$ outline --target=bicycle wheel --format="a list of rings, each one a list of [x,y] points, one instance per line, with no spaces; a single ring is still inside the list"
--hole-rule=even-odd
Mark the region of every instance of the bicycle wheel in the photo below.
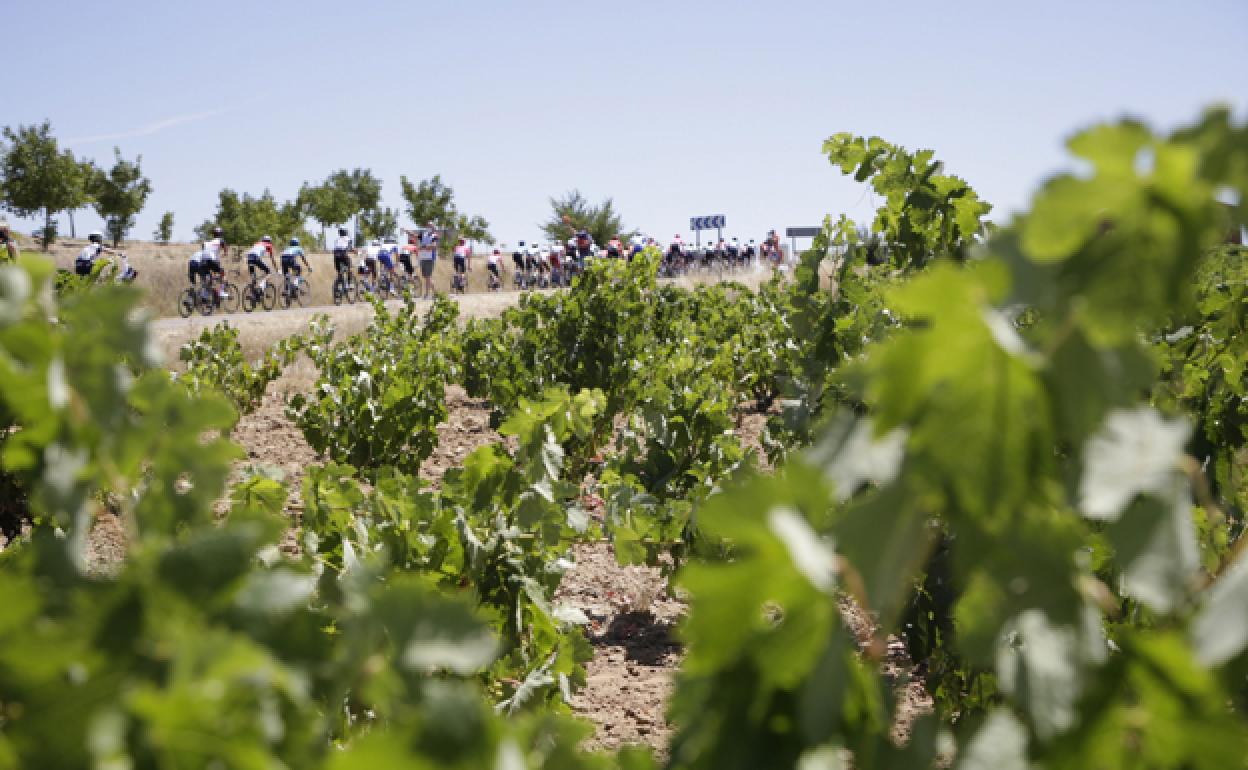
[[[241,303],[242,309],[246,312],[253,312],[258,305],[257,288],[253,281],[244,287],[241,298]]]
[[[238,312],[240,306],[241,292],[238,286],[228,282],[223,285],[225,296],[221,299],[220,306],[223,312],[230,313]]]
[[[341,305],[346,297],[346,293],[345,282],[340,274],[334,281],[332,291],[333,303],[336,305]]]
[[[349,304],[354,304],[361,299],[360,280],[357,278],[353,278],[344,286],[344,296]]]
[[[218,305],[218,301],[216,295],[216,289],[210,287],[206,289],[201,289],[197,292],[197,296],[199,312],[204,316],[209,316],[215,311]]]
[[[298,284],[295,296],[296,301],[302,306],[307,300],[310,294],[310,288],[306,279],[301,279]]]
[[[266,311],[271,311],[275,307],[277,300],[277,287],[272,283],[267,283],[261,295],[260,300],[263,307]]]
[[[195,288],[187,288],[178,295],[178,309],[179,315],[183,318],[188,318],[195,312],[197,304],[197,298]]]

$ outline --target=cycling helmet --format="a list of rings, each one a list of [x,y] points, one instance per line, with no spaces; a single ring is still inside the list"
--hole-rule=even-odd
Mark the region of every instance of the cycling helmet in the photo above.
[[[380,247],[380,243],[377,239],[373,239],[369,241],[370,248],[371,247]]]
[[[261,240],[263,242],[268,243],[272,243],[272,238],[268,235],[264,235]]]
[[[88,236],[88,240],[93,243],[101,243],[103,237],[101,231],[92,231]]]
[[[576,239],[584,239],[588,240],[590,236],[586,230],[581,230],[576,233]]]
[[[338,231],[339,236],[347,236],[347,229],[344,227],[340,227]]]
[[[223,229],[220,227],[214,227],[212,233],[214,237],[223,237]]]
[[[289,244],[292,247],[301,245],[300,244],[300,242],[298,238],[291,238]]]

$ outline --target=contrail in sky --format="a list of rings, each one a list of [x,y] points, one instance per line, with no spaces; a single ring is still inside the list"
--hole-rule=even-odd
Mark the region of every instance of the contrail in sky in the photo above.
[[[223,115],[237,109],[243,105],[237,105],[230,107],[208,111],[180,115],[160,120],[133,130],[65,139],[66,144],[73,145],[115,141],[152,135],[170,128],[196,122]]]

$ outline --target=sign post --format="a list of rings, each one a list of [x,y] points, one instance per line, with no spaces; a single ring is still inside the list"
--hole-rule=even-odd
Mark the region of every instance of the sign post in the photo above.
[[[722,230],[726,225],[726,217],[723,215],[711,215],[713,216],[696,217],[690,218],[690,228],[694,231],[695,235],[696,246],[700,249],[700,231],[714,229],[718,231],[718,236],[722,241]]]
[[[823,231],[822,227],[800,227],[786,227],[786,237],[789,237],[791,242],[791,259],[796,259],[796,238],[815,238]]]

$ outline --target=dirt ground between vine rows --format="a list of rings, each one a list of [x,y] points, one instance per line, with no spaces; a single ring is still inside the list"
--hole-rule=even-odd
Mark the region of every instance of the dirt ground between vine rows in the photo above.
[[[555,600],[584,611],[591,623],[585,630],[595,652],[587,667],[587,685],[571,699],[574,712],[594,723],[595,732],[587,747],[609,749],[639,742],[663,752],[673,732],[664,715],[675,675],[683,656],[675,629],[687,609],[684,602],[669,594],[667,580],[657,568],[618,566],[608,543],[596,542],[573,546],[574,567],[566,574]],[[284,403],[287,396],[310,385],[309,374],[296,368],[270,387],[259,409],[241,419],[232,436],[247,451],[247,458],[235,468],[239,476],[249,464],[280,467],[291,491],[286,508],[292,524],[283,546],[289,553],[298,549],[297,534],[302,508],[299,492],[307,466],[325,461],[307,444],[298,428],[286,417]],[[439,443],[433,455],[421,466],[420,475],[435,486],[447,469],[459,466],[474,449],[503,439],[490,425],[488,404],[466,395],[457,385],[448,388],[448,419],[439,428]],[[895,729],[896,738],[905,740],[912,718],[930,709],[930,700],[918,682],[907,678],[910,667],[900,644],[893,640],[887,648],[883,669],[894,680],[903,715]],[[767,415],[744,409],[738,416],[737,432],[745,445],[759,452]],[[871,623],[850,601],[842,602],[843,615],[865,647],[871,636]]]
[[[581,609],[591,621],[586,633],[594,647],[594,657],[587,666],[587,685],[571,702],[576,713],[594,723],[597,732],[588,745],[609,748],[639,742],[661,749],[671,734],[664,715],[672,678],[680,659],[680,649],[670,631],[684,612],[684,604],[666,595],[666,582],[657,569],[618,566],[607,543],[586,543],[572,548],[576,566],[566,575],[556,600]],[[258,409],[241,419],[232,436],[248,454],[235,468],[235,478],[240,478],[250,465],[280,468],[291,492],[285,509],[292,523],[282,547],[290,553],[298,549],[298,527],[303,510],[299,493],[307,466],[326,461],[304,441],[301,431],[285,416],[285,398],[293,391],[307,386],[305,376],[296,371],[272,384]],[[448,389],[448,418],[439,428],[439,443],[434,453],[421,467],[420,476],[435,485],[447,469],[459,466],[475,448],[503,440],[490,426],[488,405],[453,386]],[[103,523],[97,528],[106,539],[111,528]]]

